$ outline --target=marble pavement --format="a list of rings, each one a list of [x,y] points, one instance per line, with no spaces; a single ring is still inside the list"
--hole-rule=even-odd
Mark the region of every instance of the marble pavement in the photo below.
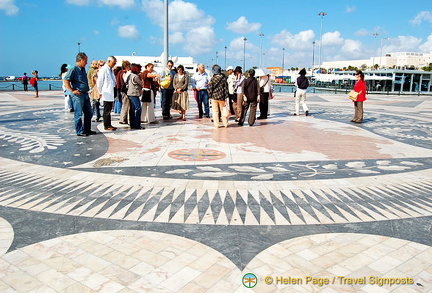
[[[91,127],[99,133],[86,137],[76,137],[73,126],[73,113],[64,110],[62,94],[57,91],[42,92],[39,99],[33,98],[33,93],[18,92],[0,92],[0,292],[371,292],[432,292],[432,102],[430,97],[370,95],[365,103],[365,119],[363,124],[350,124],[353,113],[352,103],[342,94],[308,94],[309,116],[293,116],[294,100],[291,94],[279,94],[270,103],[270,119],[257,121],[255,125],[239,127],[232,119],[228,128],[215,128],[209,119],[200,119],[192,98],[186,121],[181,121],[173,110],[174,120],[160,120],[160,124],[144,125],[146,130],[131,130],[119,124],[118,115],[113,114],[113,125],[120,128],[114,132],[104,131],[102,123],[93,122]],[[155,114],[162,117],[158,106]]]

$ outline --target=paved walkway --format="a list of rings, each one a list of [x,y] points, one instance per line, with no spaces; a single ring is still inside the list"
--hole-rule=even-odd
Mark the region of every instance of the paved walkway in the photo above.
[[[118,115],[113,115],[113,125],[120,128],[114,132],[104,131],[102,123],[93,123],[92,127],[99,134],[87,137],[76,137],[73,127],[73,114],[62,109],[64,103],[60,92],[42,92],[39,99],[34,99],[32,93],[0,92],[0,292],[338,292],[432,292],[432,103],[429,97],[407,96],[370,96],[365,105],[365,122],[359,125],[350,123],[353,113],[352,103],[343,95],[311,94],[307,97],[311,116],[293,116],[294,101],[291,94],[280,94],[271,102],[270,119],[257,121],[255,125],[239,127],[231,120],[228,128],[215,128],[209,119],[199,119],[193,103],[185,121],[175,119],[145,126],[146,130],[132,130],[118,123]]]

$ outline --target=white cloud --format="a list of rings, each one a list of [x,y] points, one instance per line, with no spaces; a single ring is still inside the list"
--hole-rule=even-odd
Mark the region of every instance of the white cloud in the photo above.
[[[418,14],[414,17],[415,18],[409,21],[413,24],[420,24],[424,21],[426,21],[432,23],[432,11],[422,11]]]
[[[187,32],[185,39],[185,44],[183,48],[186,52],[192,55],[198,55],[212,52],[214,47],[217,43],[215,34],[213,28],[209,27],[198,27]]]
[[[118,6],[123,9],[131,8],[135,5],[135,1],[133,0],[97,0],[97,3],[102,6],[106,5],[109,6]],[[70,4],[81,6],[87,6],[96,1],[93,0],[66,0],[67,3]]]
[[[247,33],[256,32],[260,29],[262,25],[259,23],[249,23],[249,21],[244,16],[240,16],[239,19],[231,23],[228,23],[226,28],[236,33],[246,34]]]
[[[365,29],[361,29],[355,32],[355,36],[359,36],[360,37],[370,35],[372,34],[367,30]]]
[[[90,5],[91,1],[92,0],[67,0],[66,2],[69,4],[81,6],[86,6]]]
[[[118,35],[123,38],[134,39],[136,40],[140,38],[140,34],[135,25],[123,25],[125,26],[120,26],[118,29]]]
[[[432,34],[428,36],[427,41],[423,44],[419,46],[419,48],[421,52],[432,53]]]
[[[135,5],[134,0],[98,0],[98,2],[102,5],[114,6],[118,6],[123,9],[129,8]]]
[[[325,46],[339,46],[343,45],[344,41],[344,40],[341,36],[341,35],[339,31],[334,31],[336,32],[328,32],[322,35],[322,45]]]
[[[175,32],[169,35],[169,39],[170,43],[175,44],[184,43],[185,41],[184,34],[181,32]]]
[[[356,9],[356,7],[354,6],[346,6],[346,11],[347,13],[351,13],[355,11]]]
[[[17,15],[19,11],[19,8],[15,5],[15,1],[13,0],[0,0],[0,10],[4,10],[6,14],[7,15]]]
[[[345,57],[345,60],[356,59],[361,59],[365,57],[365,50],[361,42],[357,40],[350,40],[348,39],[343,41],[343,44],[340,51],[340,54]]]
[[[286,30],[282,30],[279,34],[275,35],[272,39],[272,42],[277,44],[282,47],[289,48],[295,50],[301,50],[306,49],[311,47],[315,37],[313,30],[302,31],[297,34],[292,34]]]
[[[211,52],[219,41],[216,38],[213,26],[215,20],[212,16],[206,15],[204,11],[200,10],[196,4],[180,0],[175,0],[169,3],[169,27],[170,35],[169,39],[170,43],[175,44],[184,43],[183,49],[189,54],[194,55],[198,55]],[[152,21],[152,22],[161,27],[164,27],[164,3],[160,0],[142,0],[142,8]],[[153,41],[158,39],[153,37]]]

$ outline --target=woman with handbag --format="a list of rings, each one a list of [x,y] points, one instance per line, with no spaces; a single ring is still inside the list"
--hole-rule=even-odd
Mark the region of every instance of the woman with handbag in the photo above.
[[[143,89],[141,100],[142,104],[141,122],[145,123],[156,124],[158,123],[155,116],[154,105],[154,99],[153,78],[160,78],[160,74],[153,72],[154,64],[148,63],[145,67],[145,71],[141,73],[141,78],[144,84]]]
[[[351,122],[358,123],[362,123],[363,119],[363,102],[368,99],[366,99],[366,84],[364,78],[364,74],[361,70],[357,70],[355,75],[357,79],[357,81],[354,87],[354,91],[359,94],[358,95],[356,99],[351,99],[353,100],[355,113],[354,117],[351,121]]]

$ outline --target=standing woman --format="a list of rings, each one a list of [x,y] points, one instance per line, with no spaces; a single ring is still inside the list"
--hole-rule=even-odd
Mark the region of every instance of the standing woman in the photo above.
[[[37,98],[39,97],[38,84],[38,71],[36,70],[35,69],[32,73],[34,77],[32,78],[30,82],[33,87],[34,87],[35,91],[35,97],[33,98]]]
[[[364,80],[364,74],[361,70],[357,70],[355,75],[357,79],[357,81],[354,87],[354,91],[359,93],[359,94],[356,101],[353,101],[354,105],[355,114],[353,120],[352,118],[351,122],[358,123],[362,123],[363,119],[363,102],[368,99],[366,99],[366,84]]]
[[[186,112],[189,108],[189,102],[188,91],[187,93],[189,83],[188,80],[189,79],[187,74],[184,70],[184,68],[181,64],[177,68],[177,73],[174,77],[174,93],[172,101],[172,109],[180,111],[182,120],[186,122]]]
[[[269,95],[272,84],[270,78],[271,77],[267,74],[268,75],[260,76],[259,80],[260,92],[260,99],[259,104],[260,116],[256,118],[258,119],[267,119],[268,115],[269,105]]]
[[[154,64],[149,63],[145,66],[145,70],[141,74],[141,78],[143,82],[143,89],[141,101],[142,105],[141,122],[145,123],[156,124],[159,122],[156,119],[154,108],[154,97],[155,99],[154,91],[154,78],[160,78],[161,76],[160,74],[153,72]]]

